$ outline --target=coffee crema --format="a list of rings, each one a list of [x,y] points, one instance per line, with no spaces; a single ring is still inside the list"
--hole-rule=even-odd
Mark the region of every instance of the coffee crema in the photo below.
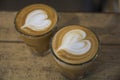
[[[58,58],[64,62],[71,64],[80,64],[88,61],[92,59],[96,54],[98,50],[98,44],[99,46],[98,40],[95,34],[90,30],[89,29],[82,26],[76,25],[70,25],[72,26],[68,26],[58,31],[54,37],[53,36],[52,44],[52,48],[54,52],[54,53]]]
[[[24,8],[18,13],[16,17],[16,21],[15,23],[16,25],[18,30],[23,33],[29,35],[35,36],[37,35],[41,35],[46,33],[50,31],[55,27],[57,20],[57,15],[55,10],[47,5],[41,4],[35,4],[28,6]]]

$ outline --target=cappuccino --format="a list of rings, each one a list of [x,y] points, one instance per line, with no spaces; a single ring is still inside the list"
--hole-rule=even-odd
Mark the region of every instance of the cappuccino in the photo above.
[[[98,51],[99,45],[98,39],[96,35],[90,30],[89,29],[82,26],[76,25],[72,25],[65,27],[58,31],[55,35],[52,40],[52,49],[55,60],[57,63],[61,72],[68,77],[72,79],[74,79],[78,77],[78,76],[82,76],[86,71],[91,64],[91,60],[92,62],[94,58],[95,59],[96,56]]]
[[[56,27],[57,19],[57,14],[55,10],[49,6],[44,4],[34,4],[29,6],[28,6],[24,8],[19,12],[18,13],[16,16],[15,21],[15,26],[16,30],[20,33],[25,43],[31,48],[34,53],[38,53],[40,55],[44,55],[44,53],[46,53],[49,49],[49,42],[52,35]]]

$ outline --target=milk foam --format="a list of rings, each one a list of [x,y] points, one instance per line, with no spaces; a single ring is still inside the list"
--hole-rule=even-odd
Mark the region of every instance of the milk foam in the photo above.
[[[58,49],[57,51],[64,50],[69,53],[71,54],[78,55],[84,54],[88,52],[90,50],[91,46],[91,41],[89,40],[85,40],[86,36],[87,36],[86,32],[85,32],[82,30],[72,30],[68,32],[67,32],[63,37],[61,45]]]
[[[42,10],[38,9],[40,10],[35,10],[29,13],[26,18],[25,23],[21,28],[22,29],[26,28],[26,27],[31,29],[35,31],[38,31],[43,30],[47,28],[51,25],[52,22],[48,17],[47,13],[43,10]]]

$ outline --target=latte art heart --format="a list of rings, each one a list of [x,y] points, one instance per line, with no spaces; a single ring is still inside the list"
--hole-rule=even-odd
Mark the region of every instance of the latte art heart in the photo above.
[[[27,15],[25,22],[25,24],[20,28],[22,29],[27,28],[25,27],[32,29],[32,30],[37,31],[43,30],[47,28],[51,25],[52,22],[51,21],[48,17],[47,13],[45,11],[41,10],[35,10],[31,12]]]
[[[85,40],[86,36],[87,36],[86,32],[85,32],[82,30],[72,30],[68,32],[63,36],[63,37],[61,45],[58,49],[57,51],[64,50],[71,54],[78,55],[84,54],[88,52],[89,51],[91,47],[91,43],[90,40]]]

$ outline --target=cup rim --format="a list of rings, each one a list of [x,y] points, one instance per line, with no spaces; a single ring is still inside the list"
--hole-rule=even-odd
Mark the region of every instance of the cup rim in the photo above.
[[[57,11],[52,7],[48,5],[44,4],[33,4],[29,5],[19,10],[16,15],[14,19],[14,23],[16,31],[23,35],[24,36],[33,37],[37,38],[38,37],[46,36],[45,35],[50,33],[55,29],[57,25],[58,19]],[[17,28],[16,21],[17,17],[23,9],[27,7],[32,6],[33,5],[44,5],[49,7],[53,9],[55,12],[57,16],[57,18],[56,16],[57,20],[53,28],[47,32],[43,34],[39,35],[33,35],[24,33],[19,29]]]
[[[81,25],[77,25],[77,26],[81,26],[88,29],[95,34],[96,37],[98,41],[98,48],[96,54],[93,56],[95,57],[93,57],[89,60],[85,62],[77,64],[74,64],[67,62],[64,61],[57,56],[56,55],[54,51],[52,46],[52,41],[55,35],[58,31],[56,32],[52,38],[50,43],[51,43],[50,45],[51,51],[53,55],[54,57],[55,55],[55,58],[61,62],[63,62],[65,64],[75,66],[83,65],[89,63],[93,61],[97,58],[101,48],[100,41],[100,40],[96,33],[91,29],[87,27]],[[70,25],[66,26],[60,29],[59,31],[64,28],[67,27],[72,26],[74,25]]]

